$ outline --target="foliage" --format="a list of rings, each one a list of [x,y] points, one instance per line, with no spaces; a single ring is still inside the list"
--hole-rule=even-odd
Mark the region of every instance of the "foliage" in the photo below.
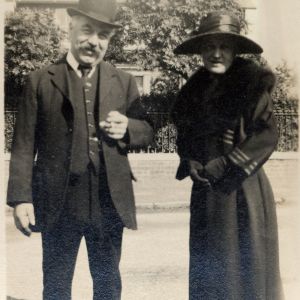
[[[295,79],[291,69],[289,69],[285,61],[284,61],[274,69],[274,71],[277,79],[276,88],[274,91],[273,96],[275,108],[278,112],[286,111],[287,109],[293,113],[297,113],[297,100],[295,96],[291,95],[290,91],[295,85]]]
[[[299,127],[298,120],[298,100],[295,96],[291,94],[291,91],[295,85],[295,78],[292,72],[288,67],[285,61],[284,61],[276,67],[274,71],[276,76],[277,81],[276,88],[273,93],[274,107],[275,114],[277,115],[277,120],[280,138],[279,140],[278,149],[282,149],[285,151],[298,151],[298,141],[299,135],[298,131]]]
[[[165,85],[172,84],[167,88],[172,89],[174,76],[181,76],[186,79],[194,72],[201,62],[200,56],[177,56],[173,54],[173,50],[177,46],[193,32],[199,27],[200,19],[208,13],[217,10],[227,10],[234,14],[240,19],[245,30],[246,26],[243,11],[234,0],[142,0],[138,1],[134,0],[127,0],[121,9],[119,15],[119,21],[122,25],[121,29],[117,34],[112,42],[107,58],[113,62],[135,64],[140,65],[142,69],[149,70],[159,69],[162,73],[161,80],[164,79]],[[122,51],[123,46],[133,45],[137,48],[133,51]],[[168,80],[171,76],[172,80]]]
[[[30,72],[54,61],[60,56],[60,44],[65,35],[55,23],[53,11],[47,10],[17,9],[14,13],[10,13],[6,16],[5,25],[5,91],[7,96],[12,96],[8,99],[14,99],[14,97],[19,95],[23,85],[25,76]]]
[[[13,137],[13,132],[15,121],[16,112],[12,111],[7,111],[6,109],[5,114],[5,129],[4,133],[5,137],[5,152],[10,152],[11,150],[12,141]]]
[[[143,104],[149,112],[168,112],[182,83],[182,79],[187,79],[199,66],[202,62],[199,56],[175,56],[172,50],[198,28],[201,18],[209,12],[225,10],[230,12],[238,17],[242,24],[243,32],[247,30],[243,11],[234,0],[128,0],[123,2],[118,15],[118,21],[122,26],[117,32],[110,44],[106,59],[113,63],[124,63],[138,65],[143,70],[159,70],[161,75],[152,83],[152,93],[143,97]],[[7,14],[5,22],[5,82],[6,102],[12,109],[20,94],[25,76],[32,71],[57,60],[61,54],[61,43],[67,35],[55,24],[53,11],[37,9],[18,9],[13,13]],[[279,125],[282,143],[282,147],[289,144],[285,141],[296,141],[298,127],[297,118],[297,101],[291,98],[289,91],[293,83],[293,75],[284,62],[274,69],[277,79],[277,85],[273,95],[276,114],[284,116],[279,121]],[[11,135],[14,118],[7,114],[6,131],[8,140]],[[247,55],[262,66],[268,64],[260,55]],[[292,150],[295,146],[288,146],[288,150]],[[290,119],[286,120],[288,114]]]
[[[144,107],[146,111],[151,113],[154,112],[158,112],[168,114],[173,104],[176,97],[176,93],[171,91],[167,92],[166,92],[159,94],[155,92],[153,92],[148,95],[143,95],[141,100]]]
[[[260,55],[254,55],[243,55],[247,58],[252,60],[261,66],[271,69],[274,73],[276,78],[276,82],[275,87],[273,91],[272,96],[274,104],[274,108],[277,113],[289,112],[297,114],[297,103],[298,101],[297,96],[292,94],[291,91],[295,88],[296,84],[295,76],[292,71],[288,66],[286,61],[283,61],[279,64],[273,69],[268,65],[268,63],[264,57]]]

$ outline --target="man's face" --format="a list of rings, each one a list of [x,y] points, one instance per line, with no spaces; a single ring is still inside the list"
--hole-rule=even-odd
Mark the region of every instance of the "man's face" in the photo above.
[[[81,64],[91,65],[95,65],[103,60],[103,58],[107,50],[111,36],[113,35],[113,29],[106,25],[92,20],[84,16],[74,16],[71,21],[70,26],[70,33],[71,51],[77,61]]]
[[[218,74],[223,74],[228,70],[232,63],[235,56],[234,45],[230,39],[219,36],[215,36],[211,37],[207,37],[203,42],[203,46],[201,48],[201,53],[203,60],[204,65],[207,70],[213,73]]]

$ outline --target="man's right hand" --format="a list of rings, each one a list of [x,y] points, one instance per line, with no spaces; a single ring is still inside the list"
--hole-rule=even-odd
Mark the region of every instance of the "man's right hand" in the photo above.
[[[210,185],[209,180],[201,176],[199,176],[203,173],[204,169],[203,165],[199,162],[194,160],[190,160],[188,161],[190,173],[191,179],[195,182],[197,182],[202,184],[205,186],[209,187]]]
[[[30,236],[32,232],[30,228],[30,225],[35,225],[34,207],[32,203],[20,203],[22,204],[17,204],[14,208],[14,218],[15,224],[18,230],[20,230],[24,235],[29,236]]]

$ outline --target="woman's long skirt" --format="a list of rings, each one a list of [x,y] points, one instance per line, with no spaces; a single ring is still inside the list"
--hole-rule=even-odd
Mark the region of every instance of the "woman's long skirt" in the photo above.
[[[194,184],[191,197],[190,245],[189,300],[279,300],[283,300],[279,269],[277,225],[274,198],[267,178],[262,170],[250,177],[237,189],[228,195],[210,190],[205,189]]]

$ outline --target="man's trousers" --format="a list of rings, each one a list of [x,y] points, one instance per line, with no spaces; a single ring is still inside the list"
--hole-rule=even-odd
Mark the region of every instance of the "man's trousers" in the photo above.
[[[99,190],[101,203],[101,208],[100,215],[89,219],[81,216],[78,217],[72,213],[79,210],[69,209],[67,205],[59,220],[54,228],[46,232],[42,232],[43,258],[44,287],[43,296],[43,300],[71,300],[71,295],[72,283],[77,255],[82,237],[84,237],[86,242],[90,272],[93,280],[94,300],[119,300],[121,296],[121,281],[119,269],[123,229],[124,225],[114,207],[108,189],[104,183],[106,182],[101,180],[102,184]],[[87,186],[90,194],[93,183],[98,178],[89,171],[89,176],[84,176],[72,186],[69,188],[68,201],[76,201],[83,196],[82,192]]]

